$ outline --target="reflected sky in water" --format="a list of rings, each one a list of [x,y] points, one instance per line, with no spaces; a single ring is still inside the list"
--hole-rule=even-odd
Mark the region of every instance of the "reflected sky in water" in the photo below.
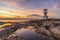
[[[35,30],[35,29],[30,30],[32,29],[25,29],[24,28],[17,30],[15,33],[16,35],[21,36],[26,40],[53,40],[47,36],[40,34],[38,34]]]
[[[32,29],[35,27],[33,26],[29,26],[26,28],[21,28],[15,31],[14,33],[15,35],[20,37],[20,36],[24,38],[24,40],[52,40],[54,39],[50,38],[47,36],[40,34],[38,34],[35,30],[37,29]],[[8,25],[11,25],[11,23],[7,23],[2,26],[3,27]],[[4,30],[3,28],[2,30]],[[10,27],[11,26],[9,26],[9,27]],[[8,27],[7,26],[7,28],[8,28]],[[12,34],[13,34],[13,33],[12,32]]]

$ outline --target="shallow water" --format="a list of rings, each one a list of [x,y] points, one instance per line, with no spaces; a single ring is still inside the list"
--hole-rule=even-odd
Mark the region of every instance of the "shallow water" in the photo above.
[[[53,38],[40,34],[38,34],[35,30],[37,29],[33,29],[33,26],[28,26],[28,28],[21,28],[15,31],[14,34],[15,35],[19,37],[20,37],[20,36],[24,38],[24,40],[53,40]],[[14,33],[10,34],[13,36],[10,37],[14,36],[12,35]],[[11,39],[14,40],[14,38]],[[6,26],[6,25],[5,24],[5,26]],[[3,27],[3,26],[2,25],[2,27]],[[7,26],[7,28],[8,28],[8,27]]]
[[[54,39],[50,38],[47,36],[40,34],[38,34],[35,30],[35,29],[30,30],[32,29],[26,29],[22,28],[24,29],[20,29],[15,32],[15,35],[20,36],[21,36],[25,39],[23,40],[52,40]]]

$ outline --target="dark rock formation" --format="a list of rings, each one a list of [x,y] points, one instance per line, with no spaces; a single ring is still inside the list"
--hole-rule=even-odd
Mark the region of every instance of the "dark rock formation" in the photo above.
[[[5,38],[6,38],[18,29],[20,28],[20,24],[19,23],[16,23],[12,24],[12,26],[5,28],[5,30],[0,31],[0,38],[4,39]]]
[[[40,34],[40,33],[45,35],[49,37],[52,37],[56,40],[60,40],[60,26],[55,26],[57,27],[53,26],[49,27],[49,29],[46,29],[46,28],[42,26],[42,27],[39,28],[35,31]]]

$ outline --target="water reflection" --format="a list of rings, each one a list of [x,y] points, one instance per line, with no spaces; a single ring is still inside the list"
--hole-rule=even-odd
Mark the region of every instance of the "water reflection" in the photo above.
[[[20,29],[15,32],[14,31],[14,35],[19,36],[20,38],[20,36],[24,38],[24,40],[52,40],[54,39],[50,38],[47,36],[40,34],[36,33],[36,30],[35,32],[36,29],[30,30],[32,29],[28,29],[22,28]],[[11,38],[13,35],[10,37]],[[13,40],[13,39],[12,38],[12,40]]]
[[[0,25],[0,28],[5,26],[9,26],[13,24],[10,23],[6,23],[2,25]]]
[[[6,23],[2,25],[1,24],[1,28],[0,31],[1,29],[0,36],[0,37],[5,38],[6,38],[6,35],[8,39],[6,40],[53,40],[53,38],[52,37],[48,37],[48,36],[42,34],[38,34],[35,30],[36,30],[38,29],[34,29],[34,26],[30,26],[22,27],[20,26],[25,26],[19,23],[21,22],[17,23]]]

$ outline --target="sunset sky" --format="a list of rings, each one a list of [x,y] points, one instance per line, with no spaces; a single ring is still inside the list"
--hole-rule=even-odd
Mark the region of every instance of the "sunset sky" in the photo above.
[[[27,16],[32,17],[28,15],[31,15],[37,17],[38,17],[40,16],[38,15],[43,16],[43,9],[48,9],[48,16],[54,18],[60,18],[60,0],[0,0],[0,18],[25,18],[29,17]]]

